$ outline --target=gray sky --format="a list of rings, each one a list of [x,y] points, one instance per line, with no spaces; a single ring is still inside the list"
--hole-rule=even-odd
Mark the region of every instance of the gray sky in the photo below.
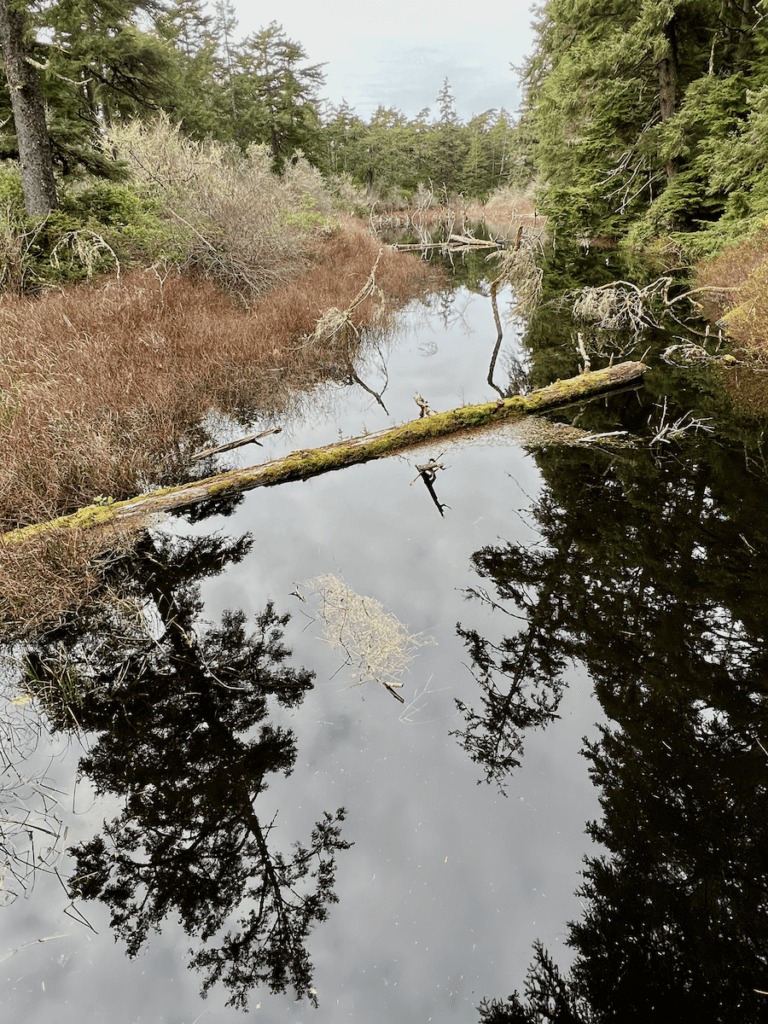
[[[463,0],[392,0],[383,3],[370,0],[284,0],[278,5],[255,4],[250,0],[233,0],[239,21],[238,32],[240,39],[274,20],[281,24],[290,38],[304,46],[312,63],[327,62],[325,96],[337,105],[344,97],[366,121],[380,103],[398,108],[411,118],[425,107],[435,107],[435,99],[446,75],[456,97],[459,116],[465,120],[488,109],[504,106],[512,113],[520,102],[516,76],[509,64],[519,65],[532,44],[530,0],[512,0],[504,5],[472,5]]]

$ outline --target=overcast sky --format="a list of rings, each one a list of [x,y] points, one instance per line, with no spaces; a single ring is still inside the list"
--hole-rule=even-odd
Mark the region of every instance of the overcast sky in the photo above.
[[[465,120],[488,109],[503,107],[514,113],[520,100],[516,76],[509,63],[518,65],[532,47],[530,0],[510,0],[502,7],[491,5],[476,6],[463,0],[327,0],[281,0],[281,4],[256,4],[251,0],[233,0],[239,21],[238,36],[242,38],[274,20],[282,25],[289,38],[303,45],[311,63],[325,62],[326,84],[323,95],[336,105],[344,98],[365,121],[379,104],[396,107],[411,118],[425,107],[436,109],[435,99],[447,75],[456,99],[459,116]]]

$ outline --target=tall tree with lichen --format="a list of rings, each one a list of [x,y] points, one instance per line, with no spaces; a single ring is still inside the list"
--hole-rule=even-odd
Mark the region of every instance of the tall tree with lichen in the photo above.
[[[58,204],[50,137],[47,129],[44,104],[36,67],[32,54],[30,28],[26,16],[26,5],[15,0],[0,0],[0,42],[18,146],[25,206],[29,214],[45,214],[55,209]]]

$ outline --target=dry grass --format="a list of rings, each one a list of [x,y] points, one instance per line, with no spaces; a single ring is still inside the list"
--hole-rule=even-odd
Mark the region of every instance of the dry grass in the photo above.
[[[338,237],[319,241],[310,273],[264,295],[250,312],[237,307],[209,281],[191,281],[173,271],[165,280],[152,271],[134,272],[122,279],[48,295],[36,302],[7,296],[0,300],[0,323],[5,345],[0,361],[0,527],[5,530],[65,513],[104,495],[119,499],[151,486],[179,482],[187,474],[189,454],[208,440],[201,425],[208,409],[251,418],[258,411],[279,409],[291,388],[313,385],[334,363],[333,343],[307,346],[301,340],[313,333],[317,319],[331,306],[345,308],[367,278],[380,248],[363,227],[349,225]],[[393,307],[422,290],[430,271],[418,261],[385,251],[376,277]],[[358,327],[375,314],[373,296],[354,311]]]
[[[734,353],[742,364],[734,368],[723,368],[720,372],[722,386],[737,407],[748,414],[763,418],[768,412],[768,307],[768,223],[750,238],[721,252],[717,257],[698,266],[696,285],[714,289],[702,298],[702,309],[705,316],[720,327],[724,327],[737,344]]]
[[[166,276],[147,270],[45,296],[37,301],[6,296],[0,298],[0,326],[4,341],[0,364],[0,530],[46,520],[107,496],[120,500],[150,487],[181,482],[191,476],[189,456],[210,440],[201,424],[212,411],[247,419],[278,414],[299,390],[317,384],[349,359],[349,340],[311,339],[317,322],[329,307],[347,308],[369,277],[381,247],[361,222],[349,221],[338,236],[317,240],[309,273],[265,294],[249,312],[206,280],[193,281],[174,270]],[[101,585],[102,574],[94,560],[98,552],[127,544],[125,536],[69,532],[39,543],[0,549],[0,616],[6,640],[33,634],[91,598]],[[416,258],[384,250],[375,277],[381,290],[356,306],[351,317],[358,331],[376,317],[380,325],[382,297],[390,311],[424,291],[437,272]]]
[[[768,356],[768,225],[750,238],[721,252],[717,257],[698,266],[696,286],[714,289],[702,299],[703,314],[713,322],[723,321],[730,335],[749,349]]]
[[[129,549],[133,538],[129,530],[112,527],[108,532],[63,530],[46,536],[36,543],[5,548],[0,541],[0,618],[4,646],[20,643],[43,632],[68,614],[74,614],[91,600],[104,598],[104,572],[110,559]]]
[[[335,650],[344,651],[344,664],[349,666],[356,686],[370,681],[376,681],[391,691],[403,687],[402,677],[421,646],[434,644],[434,640],[421,634],[414,634],[376,599],[357,594],[340,578],[331,574],[307,580],[303,585],[310,595],[318,595],[320,599],[317,614],[323,624],[323,639]],[[402,703],[403,698],[396,695]]]

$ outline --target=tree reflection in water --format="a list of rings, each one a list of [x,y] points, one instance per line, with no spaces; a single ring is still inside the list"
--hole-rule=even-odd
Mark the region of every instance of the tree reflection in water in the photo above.
[[[80,726],[96,736],[78,768],[100,794],[113,793],[124,799],[123,809],[99,834],[69,850],[77,862],[68,884],[73,897],[104,902],[110,909],[112,926],[133,957],[167,918],[177,914],[187,934],[198,942],[189,964],[203,974],[202,994],[221,981],[229,990],[228,1004],[246,1009],[250,991],[261,984],[278,993],[289,988],[316,1003],[306,941],[315,923],[325,920],[334,901],[335,853],[350,846],[340,835],[345,810],[322,814],[307,843],[296,842],[288,854],[269,844],[275,822],[261,820],[254,807],[270,773],[291,774],[297,753],[294,732],[269,723],[269,701],[287,708],[298,706],[312,685],[313,673],[289,666],[290,651],[281,642],[287,619],[268,604],[249,633],[243,612],[225,612],[220,625],[202,625],[198,581],[243,558],[251,541],[154,539],[143,540],[137,558],[121,567],[120,592],[135,598],[143,608],[130,629],[124,616],[111,622],[84,618],[52,635],[29,659],[27,686],[45,695],[64,665],[84,682],[75,711]],[[61,728],[71,708],[59,707]],[[154,630],[147,630],[147,614],[154,616]]]
[[[495,587],[496,597],[477,589],[474,595],[523,617],[518,632],[495,649],[476,633],[460,629],[482,674],[484,714],[469,714],[463,739],[490,780],[499,780],[516,762],[510,755],[523,727],[555,709],[564,661],[579,657],[590,671],[596,694],[611,721],[583,750],[600,793],[603,818],[586,829],[607,853],[587,858],[579,895],[585,906],[584,918],[569,925],[568,943],[577,956],[566,977],[538,944],[524,994],[482,1003],[482,1024],[528,1021],[764,1020],[768,1009],[768,829],[764,805],[768,786],[768,578],[766,574],[768,485],[765,476],[746,476],[743,456],[711,444],[675,458],[643,453],[610,461],[598,452],[548,451],[539,460],[549,485],[533,513],[545,545],[528,551],[513,543],[483,548],[472,557],[476,570]],[[484,681],[505,671],[512,680],[508,694]],[[521,712],[511,710],[527,686],[535,696]]]

